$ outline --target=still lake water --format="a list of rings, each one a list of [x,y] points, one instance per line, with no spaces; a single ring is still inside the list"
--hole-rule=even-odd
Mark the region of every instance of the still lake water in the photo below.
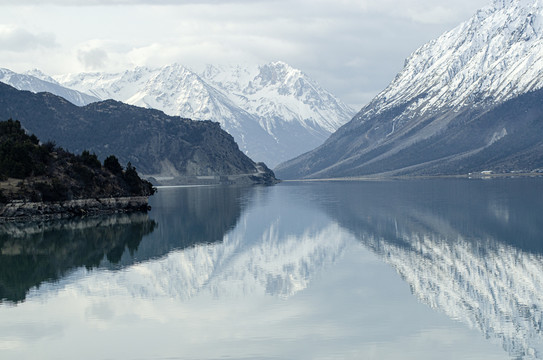
[[[85,219],[29,226],[2,225],[0,238],[0,359],[517,359],[543,358],[543,179],[490,180],[425,180],[373,182],[284,183],[276,186],[244,188],[225,187],[162,188],[151,200],[152,210],[149,214]]]

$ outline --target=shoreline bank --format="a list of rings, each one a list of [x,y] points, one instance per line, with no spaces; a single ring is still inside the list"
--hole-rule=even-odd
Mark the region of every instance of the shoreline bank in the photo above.
[[[133,197],[119,197],[87,199],[82,199],[54,202],[27,202],[20,200],[12,201],[0,206],[0,223],[9,222],[42,221],[100,215],[117,213],[144,212],[148,211],[150,208],[148,204],[148,196],[135,196]]]

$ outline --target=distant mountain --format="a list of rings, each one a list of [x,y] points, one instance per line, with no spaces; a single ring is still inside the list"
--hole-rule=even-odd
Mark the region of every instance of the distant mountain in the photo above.
[[[541,134],[543,105],[541,92],[532,92],[543,88],[543,2],[539,0],[495,0],[488,6],[477,12],[472,18],[415,51],[406,61],[404,68],[384,91],[317,149],[278,166],[277,173],[284,178],[307,178],[340,177],[378,174],[385,175],[420,174],[458,174],[477,171],[528,171],[543,167],[543,141],[534,134]]]
[[[0,118],[20,120],[24,128],[45,141],[54,140],[56,144],[76,153],[86,150],[96,153],[101,160],[112,154],[117,156],[122,163],[130,162],[142,174],[160,179],[165,178],[177,182],[198,181],[205,177],[210,181],[222,176],[221,181],[253,182],[271,182],[275,180],[273,173],[262,164],[257,164],[241,152],[231,136],[221,129],[219,125],[210,121],[195,121],[166,115],[161,111],[137,107],[111,100],[95,103],[82,107],[76,106],[62,98],[48,93],[34,94],[30,92],[17,90],[10,86],[0,83]]]
[[[354,115],[354,111],[300,71],[282,62],[275,62],[263,66],[247,68],[239,66],[233,67],[219,67],[208,65],[202,73],[198,74],[179,64],[175,64],[157,69],[142,67],[115,74],[94,73],[72,74],[54,77],[60,84],[103,99],[113,99],[148,108],[159,109],[170,115],[176,115],[199,120],[210,120],[219,122],[223,128],[232,135],[243,151],[254,159],[265,162],[272,167],[279,163],[319,146],[338,128],[345,123]]]
[[[0,68],[0,82],[10,85],[20,90],[27,90],[35,93],[42,92],[48,92],[60,96],[74,104],[80,106],[86,105],[100,100],[99,98],[74,90],[65,87],[59,84],[52,78],[37,70],[33,70],[23,74],[19,74],[7,69]]]

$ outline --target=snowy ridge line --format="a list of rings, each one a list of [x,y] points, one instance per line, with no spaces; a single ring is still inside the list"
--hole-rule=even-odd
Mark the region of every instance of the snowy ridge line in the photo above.
[[[543,17],[543,4],[541,0],[494,0],[491,5],[480,10],[470,19],[419,48],[406,60],[404,68],[386,89],[380,93],[368,108],[374,108],[379,113],[421,97],[419,101],[409,107],[409,111],[415,111],[420,114],[447,107],[458,108],[472,104],[495,104],[503,102],[524,93],[543,88]]]
[[[274,171],[283,179],[346,177],[372,175],[386,176],[405,175],[456,175],[489,170],[497,172],[528,171],[537,170],[542,162],[539,139],[530,135],[541,132],[529,130],[540,125],[531,118],[540,109],[537,97],[543,89],[543,0],[538,0],[496,1],[479,11],[467,21],[416,50],[406,61],[403,69],[394,80],[350,121],[333,133],[323,145],[277,166]],[[499,106],[510,110],[520,102],[531,110],[505,117],[506,110],[498,111]]]

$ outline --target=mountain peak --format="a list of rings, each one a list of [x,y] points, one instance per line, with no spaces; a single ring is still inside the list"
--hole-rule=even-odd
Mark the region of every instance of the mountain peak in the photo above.
[[[543,0],[492,0],[491,4],[489,7],[497,10],[514,7],[521,7],[525,8],[530,7],[543,7]]]
[[[160,68],[160,72],[171,73],[186,73],[195,74],[192,70],[185,66],[181,64],[177,63],[173,63],[173,64],[166,65]],[[147,68],[146,67],[146,72],[153,71],[153,69]]]
[[[428,99],[424,105],[422,99],[414,104],[422,112],[440,107],[458,107],[488,101],[496,103],[512,98],[520,94],[543,87],[543,40],[543,0],[495,0],[492,5],[481,10],[470,19],[416,50],[406,61],[404,68],[387,88],[374,99],[373,105],[379,101],[382,111],[409,102],[418,97]]]
[[[287,85],[292,82],[303,76],[303,74],[300,70],[296,69],[285,63],[280,61],[276,61],[259,67],[260,74],[254,80],[260,80],[262,86],[275,85],[279,83]]]
[[[58,84],[52,77],[46,74],[40,70],[36,68],[25,72],[26,73],[23,74],[32,76],[41,80],[56,84]]]
[[[293,67],[285,62],[281,61],[275,61],[269,63],[262,66],[260,67],[263,68],[272,69],[279,74],[292,74],[303,75],[302,71],[298,69]]]

